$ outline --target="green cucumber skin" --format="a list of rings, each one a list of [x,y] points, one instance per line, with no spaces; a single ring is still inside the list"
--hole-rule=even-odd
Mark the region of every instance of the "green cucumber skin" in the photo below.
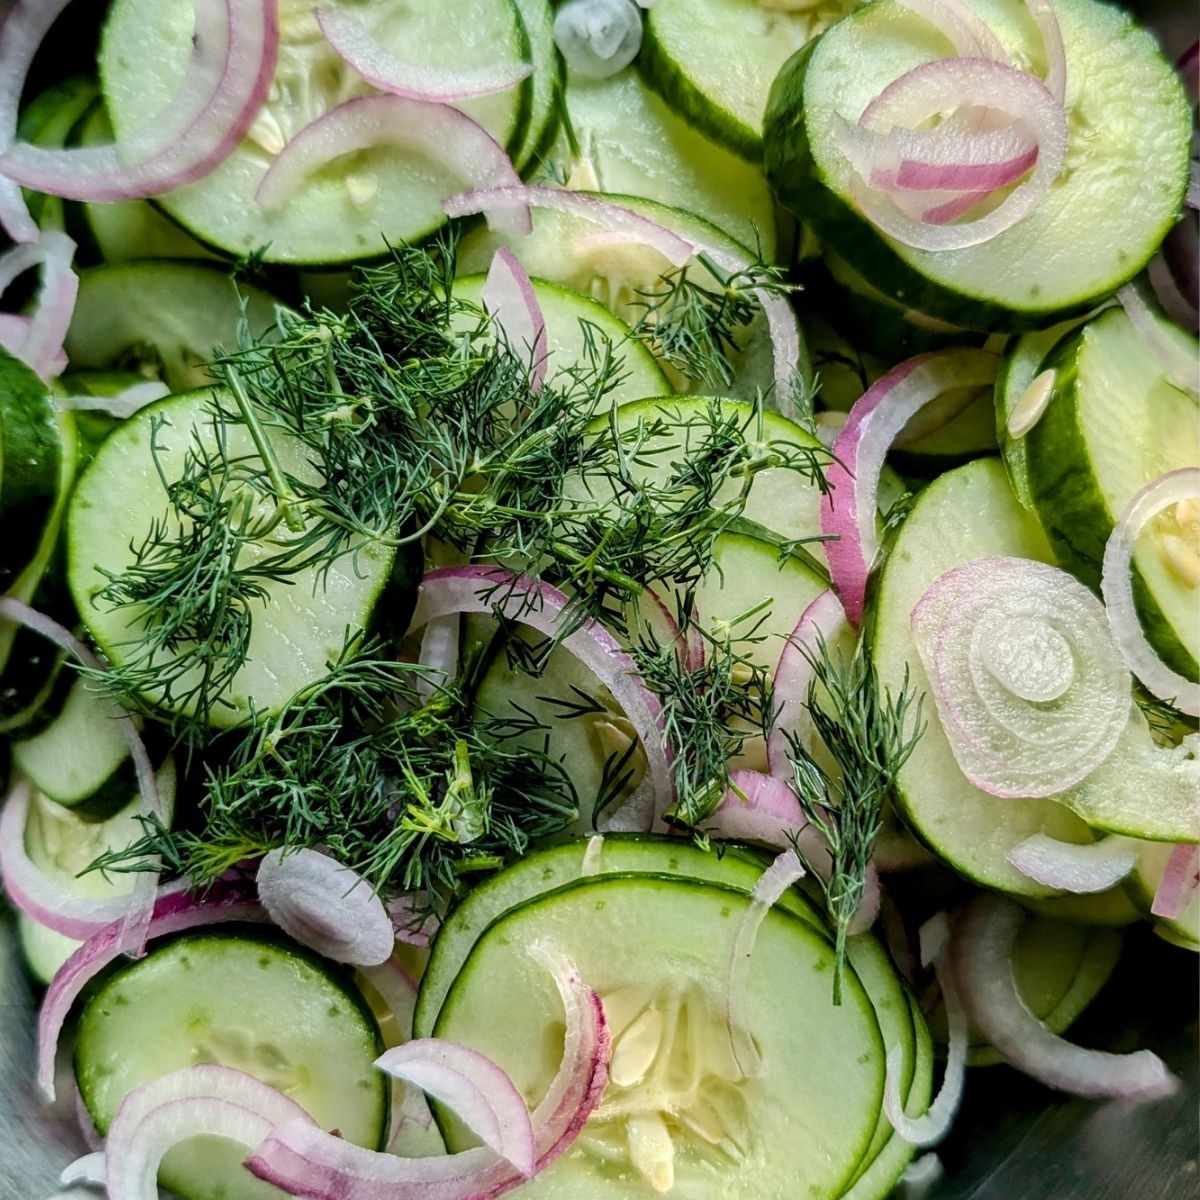
[[[804,87],[810,61],[821,40],[817,38],[787,62],[775,80],[768,101],[763,138],[763,163],[770,184],[781,202],[876,286],[905,305],[934,317],[985,333],[1001,330],[1016,332],[1039,329],[1052,322],[1084,314],[1143,269],[1145,261],[1131,263],[1125,276],[1105,289],[1064,306],[1047,309],[1019,309],[938,285],[908,265],[894,252],[888,240],[829,187],[812,154],[804,115]]]
[[[636,64],[645,82],[681,117],[714,141],[756,165],[763,162],[764,138],[756,131],[727,113],[722,120],[714,119],[712,104],[695,87],[678,68],[670,55],[664,52],[657,39],[655,31],[654,11],[651,7],[646,14],[643,43]]]
[[[1084,339],[1083,328],[1066,335],[1043,361],[1042,370],[1056,370],[1055,390],[1041,420],[1025,435],[1028,484],[1036,515],[1060,565],[1094,590],[1098,590],[1105,546],[1115,521],[1089,467],[1090,457],[1078,419],[1078,358]],[[1196,678],[1198,665],[1180,641],[1133,563],[1131,568],[1135,603],[1148,638],[1169,667],[1189,678]]]

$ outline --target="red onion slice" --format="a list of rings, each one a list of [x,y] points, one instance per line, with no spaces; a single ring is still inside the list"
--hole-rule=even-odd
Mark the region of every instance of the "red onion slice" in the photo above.
[[[1134,839],[1112,835],[1091,844],[1081,845],[1064,842],[1039,832],[1019,844],[1005,855],[1012,865],[1028,877],[1056,891],[1077,894],[1092,894],[1106,891],[1128,876],[1136,865],[1139,845]]]
[[[536,295],[527,272],[510,249],[501,246],[495,253],[481,293],[482,306],[493,318],[503,337],[508,350],[531,368],[529,387],[535,394],[544,385],[548,364],[548,341],[545,323]]]
[[[111,202],[163,194],[205,177],[238,147],[266,99],[274,74],[279,37],[275,0],[223,0],[223,4],[196,4],[195,59],[169,108],[130,140],[110,146],[67,150],[49,150],[18,142],[0,157],[0,172],[18,184],[50,194],[90,202]]]
[[[750,1078],[760,1073],[762,1068],[761,1056],[749,1030],[747,989],[749,965],[759,930],[768,912],[790,888],[806,874],[794,849],[788,849],[777,857],[758,880],[751,893],[750,902],[739,923],[731,946],[726,985],[726,1020],[733,1059],[744,1078]]]
[[[103,670],[103,664],[74,634],[52,619],[10,596],[0,598],[0,617],[38,633],[94,671]],[[139,872],[122,924],[118,952],[140,955],[144,948],[156,894],[156,875],[152,870]],[[158,791],[154,768],[134,722],[127,714],[117,717],[135,767],[141,801],[140,816],[162,822],[167,818]],[[147,859],[147,865],[152,865],[153,859]]]
[[[40,266],[41,278],[36,305],[31,318],[9,316],[6,328],[6,347],[45,381],[60,375],[66,364],[63,345],[74,310],[78,289],[78,279],[71,267],[76,244],[64,234],[52,230],[41,234],[37,239],[15,246],[0,258],[0,292],[4,292],[21,273],[36,266]]]
[[[950,963],[950,928],[945,913],[939,913],[924,924],[919,932],[922,965],[929,966],[932,962],[941,991],[948,1024],[947,1059],[941,1087],[923,1116],[913,1118],[905,1113],[901,1086],[902,1048],[894,1045],[887,1055],[883,1109],[897,1136],[912,1145],[923,1148],[939,1144],[949,1132],[963,1095],[969,1035],[967,1020]]]
[[[1066,112],[1044,84],[1028,73],[985,59],[941,59],[917,67],[890,85],[863,114],[859,123],[871,128],[903,111],[910,125],[940,113],[957,111],[965,106],[998,111],[1034,130],[1038,157],[1030,175],[988,215],[959,225],[929,224],[908,215],[885,194],[879,193],[854,159],[846,155],[859,178],[851,184],[851,193],[865,217],[890,237],[916,249],[939,251],[963,249],[989,241],[1024,219],[1043,198],[1061,171],[1067,146]]]
[[[1177,919],[1183,912],[1200,886],[1200,846],[1181,844],[1173,847],[1154,897],[1151,909],[1152,915],[1169,920]]]
[[[958,56],[988,58],[1003,64],[1011,64],[1010,56],[992,30],[969,5],[961,0],[896,0],[900,6],[928,20],[950,41]]]
[[[1113,637],[1129,669],[1151,693],[1190,716],[1200,716],[1200,685],[1185,678],[1165,664],[1146,639],[1135,605],[1131,572],[1133,549],[1142,531],[1156,516],[1180,502],[1200,498],[1200,468],[1191,467],[1167,472],[1137,493],[1120,517],[1106,545],[1102,563],[1101,588]]]
[[[424,577],[410,629],[419,629],[432,620],[457,613],[500,613],[507,618],[525,624],[548,636],[560,631],[569,600],[562,592],[530,576],[516,576],[492,567],[471,566],[436,569]],[[652,782],[656,814],[661,814],[675,799],[670,760],[661,733],[659,701],[641,684],[634,661],[601,625],[588,620],[560,641],[561,648],[593,672],[609,691],[632,724],[646,754],[648,774]]]
[[[347,101],[302,129],[280,153],[262,179],[254,198],[265,210],[278,210],[313,174],[341,156],[381,146],[390,146],[422,153],[465,179],[473,188],[521,188],[520,178],[502,147],[477,122],[446,104],[433,104],[396,95],[372,95]],[[531,227],[527,205],[497,208],[487,215],[490,227],[514,234],[528,233]]]
[[[283,1189],[287,1194],[312,1200],[413,1200],[489,1200],[522,1184],[525,1177],[486,1146],[440,1157],[409,1159],[362,1149],[303,1122],[288,1122],[269,1136],[246,1162],[252,1173]],[[563,1061],[532,1117],[535,1136],[536,1170],[541,1171],[558,1157],[574,1140],[598,1104],[606,1084],[611,1041],[600,997],[583,984],[574,965],[546,943],[537,943],[529,950],[551,973],[564,1005],[565,1027]]]
[[[439,926],[440,922],[427,897],[423,899],[415,893],[391,899],[387,906],[396,940],[405,944],[422,948],[428,947]]]
[[[54,1070],[58,1041],[63,1026],[76,999],[96,975],[124,954],[122,922],[115,922],[80,946],[57,972],[44,997],[38,1018],[37,1084],[48,1101],[55,1097]],[[201,897],[179,890],[163,889],[153,906],[147,937],[152,938],[212,924],[234,921],[264,921],[269,920],[258,902],[241,887],[219,883],[214,885]]]
[[[1013,981],[1012,947],[1025,916],[1019,906],[1002,897],[984,894],[971,901],[955,926],[951,955],[956,979],[970,1021],[980,1035],[1013,1066],[1052,1088],[1087,1097],[1150,1097],[1170,1094],[1179,1084],[1156,1055],[1144,1050],[1129,1054],[1114,1054],[1080,1047],[1053,1034],[1030,1012]]]
[[[325,854],[310,848],[291,851],[273,850],[262,859],[257,874],[258,897],[274,923],[295,940],[335,961],[365,966],[380,965],[391,956],[395,941],[392,922],[378,894],[354,871]]]
[[[449,1108],[492,1150],[526,1177],[531,1176],[535,1168],[535,1137],[531,1117],[522,1096],[506,1072],[485,1055],[468,1047],[442,1039],[424,1037],[387,1051],[374,1064],[388,1074],[417,1088]]]
[[[994,557],[973,560],[943,574],[926,590],[912,610],[910,622],[916,646],[932,686],[937,710],[958,766],[971,783],[992,795],[1015,798],[1056,796],[1085,778],[1110,755],[1131,717],[1131,679],[1109,630],[1104,608],[1087,588],[1065,572],[1034,560]]]
[[[471,69],[449,70],[431,63],[407,61],[381,45],[371,34],[353,10],[319,4],[315,10],[316,20],[327,41],[344,61],[367,82],[384,92],[427,102],[448,102],[504,92],[513,89],[533,72],[532,64],[498,64]]]
[[[951,389],[992,386],[999,363],[997,356],[977,350],[953,350],[918,357],[905,361],[874,384],[855,404],[833,447],[834,460],[825,473],[830,490],[822,500],[822,533],[832,538],[824,547],[833,582],[851,623],[856,626],[861,622],[867,583],[879,547],[876,520],[879,479],[888,449],[908,423],[923,408]]]
[[[1117,297],[1129,319],[1159,363],[1166,379],[1175,386],[1194,394],[1200,391],[1200,366],[1194,349],[1188,350],[1177,340],[1166,333],[1142,296],[1136,283],[1129,283],[1118,290]]]
[[[812,721],[807,705],[810,687],[815,676],[814,659],[820,643],[833,644],[849,627],[844,608],[833,591],[828,589],[815,598],[805,610],[785,644],[773,678],[773,694],[776,706],[775,718],[766,743],[768,772],[776,778],[787,781],[793,776],[788,754],[790,735],[798,739],[806,748],[811,749]]]

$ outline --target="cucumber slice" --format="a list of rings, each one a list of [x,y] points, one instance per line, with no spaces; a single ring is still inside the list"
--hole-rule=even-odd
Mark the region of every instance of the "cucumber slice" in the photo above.
[[[0,552],[0,592],[10,590],[23,570],[35,556],[60,495],[63,470],[63,453],[58,419],[49,389],[27,366],[0,349],[0,523],[5,531]]]
[[[383,256],[387,245],[418,241],[446,224],[441,200],[463,188],[462,179],[419,154],[387,148],[365,150],[336,162],[304,183],[278,214],[265,211],[254,201],[255,192],[275,157],[298,132],[345,100],[372,92],[321,36],[309,4],[300,4],[281,14],[280,49],[271,95],[245,141],[207,177],[158,200],[160,206],[194,236],[228,254],[241,257],[264,249],[264,260],[292,265],[341,263]],[[142,129],[167,107],[185,73],[191,55],[194,18],[191,0],[118,0],[112,6],[101,38],[100,67],[104,96],[115,131],[123,138]],[[529,61],[529,40],[514,0],[439,0],[436,5],[381,0],[352,6],[382,45],[404,57],[455,69]],[[527,78],[514,90],[458,104],[503,146],[520,147],[528,122],[532,84]]]
[[[658,0],[646,15],[646,36],[637,65],[649,82],[679,114],[715,140],[751,161],[761,160],[763,119],[771,82],[789,57],[857,4],[859,0],[836,0],[813,4],[774,4],[753,0]]]
[[[1041,899],[1024,898],[1022,903],[1033,912],[1055,919],[1102,927],[1123,927],[1141,920],[1143,916],[1132,900],[1130,889],[1123,884],[1097,894],[1066,895]]]
[[[202,390],[168,398],[144,409],[112,433],[80,479],[70,506],[68,537],[69,583],[78,611],[96,641],[116,667],[126,662],[144,627],[140,616],[96,599],[110,578],[128,568],[156,520],[166,520],[169,529],[178,519],[166,500],[162,477],[172,481],[180,475],[186,451],[198,443],[215,453],[213,406],[222,396],[216,390]],[[327,572],[314,569],[293,574],[288,581],[264,581],[267,598],[255,612],[247,660],[209,716],[214,725],[231,726],[278,709],[304,686],[323,675],[344,646],[349,632],[371,628],[376,606],[387,591],[397,556],[378,542],[342,556]],[[279,429],[267,432],[284,472],[312,479],[315,468],[298,444]],[[228,459],[256,457],[255,445],[246,426],[221,426]],[[245,545],[242,557],[273,552],[269,533],[265,540]],[[396,585],[410,592],[406,560],[400,564],[406,577]],[[157,693],[146,697],[150,703],[175,703]],[[158,459],[151,452],[152,431],[157,427]],[[113,495],[121,496],[120,507],[114,507]]]
[[[1143,268],[1175,220],[1187,179],[1192,121],[1184,90],[1151,34],[1120,9],[1094,0],[1058,0],[1055,7],[1066,49],[1069,144],[1064,171],[1033,213],[985,244],[950,253],[915,250],[884,236],[857,213],[850,198],[853,170],[836,145],[837,116],[856,121],[869,102],[904,72],[947,53],[944,34],[894,0],[879,0],[850,14],[784,67],[771,92],[764,137],[766,172],[778,197],[879,290],[925,315],[981,330],[1038,328],[1063,310],[1085,311]],[[1024,7],[997,0],[969,0],[972,7],[1022,63],[1039,61],[1041,37]]]
[[[621,380],[608,394],[609,401],[622,404],[667,391],[669,385],[654,356],[643,344],[630,338],[628,326],[598,303],[570,289],[539,279],[531,279],[533,290],[544,320],[547,340],[547,378],[552,384],[555,377],[579,366],[587,366],[585,324],[593,327],[612,344],[617,361],[621,364]],[[454,283],[454,297],[482,308],[481,292],[486,275],[458,277]],[[461,327],[472,323],[464,315],[459,321]],[[513,347],[519,353],[525,348]]]
[[[1013,946],[1012,970],[1019,993],[1030,1010],[1054,1033],[1063,1034],[1092,1002],[1113,973],[1120,957],[1124,938],[1119,930],[1093,929],[1080,924],[1036,916],[1024,923]],[[969,1033],[968,1065],[977,1067],[995,1065],[1005,1061],[972,1027]],[[940,999],[929,1016],[929,1027],[936,1043],[946,1046],[946,1017]]]
[[[1175,847],[1162,843],[1148,843],[1141,848],[1131,883],[1131,892],[1145,913],[1149,913],[1169,858]],[[1177,944],[1193,950],[1200,949],[1200,891],[1193,891],[1190,901],[1179,915],[1173,918],[1157,918],[1156,930]]]
[[[77,677],[57,718],[36,736],[12,744],[12,762],[45,796],[66,808],[77,810],[81,815],[104,818],[118,810],[136,785],[136,776],[119,720],[123,710],[97,690],[95,682]]]
[[[775,260],[777,242],[774,200],[760,170],[709,139],[679,116],[630,68],[604,80],[590,80],[568,72],[566,95],[567,112],[582,160],[576,161],[565,137],[561,136],[551,156],[563,178],[592,169],[596,182],[589,185],[601,192],[636,195],[699,215],[749,247],[759,246],[767,261]]]
[[[138,817],[141,799],[135,793],[116,814],[103,821],[89,820],[34,791],[25,831],[25,849],[32,862],[60,886],[83,898],[103,899],[131,893],[138,877],[134,872],[83,872],[101,854],[130,846],[145,834]],[[81,943],[45,927],[23,914],[19,914],[18,928],[22,947],[31,972],[38,981],[48,984],[61,965]],[[168,825],[173,815],[177,777],[171,759],[156,774],[157,785]]]
[[[530,81],[531,90],[528,125],[522,147],[513,157],[518,170],[524,172],[533,167],[549,151],[559,127],[565,78],[565,65],[559,53],[554,39],[552,6],[549,0],[515,0],[529,44],[529,56],[534,68]]]
[[[279,302],[261,290],[234,282],[226,269],[190,261],[146,260],[93,268],[81,274],[78,299],[65,345],[72,370],[128,369],[149,378],[161,378],[175,392],[211,385],[213,379],[206,366],[220,349],[237,349],[237,333],[243,302],[249,329],[256,336],[272,327]]]
[[[982,459],[944,475],[923,491],[899,532],[884,567],[874,605],[872,643],[881,685],[898,694],[907,674],[918,694],[930,688],[912,638],[908,618],[918,598],[940,575],[966,561],[987,555],[1007,555],[1053,561],[1039,527],[1014,499],[999,461]],[[1055,800],[1000,800],[973,787],[960,772],[940,723],[926,708],[925,732],[898,778],[897,804],[909,826],[937,855],[963,875],[983,885],[1029,896],[1045,896],[1051,892],[1011,867],[1004,856],[1015,844],[1039,832],[1073,843],[1093,840],[1085,824]]]
[[[474,1046],[502,1065],[529,1101],[540,1099],[561,1058],[561,1006],[544,971],[527,952],[533,943],[547,940],[575,962],[583,979],[606,999],[618,1060],[622,1045],[644,1036],[640,1014],[653,1007],[665,1016],[646,1071],[623,1086],[611,1075],[603,1102],[566,1154],[522,1187],[530,1197],[631,1200],[675,1187],[680,1195],[703,1197],[731,1194],[749,1200],[793,1194],[797,1179],[814,1199],[840,1197],[871,1141],[880,1111],[883,1069],[881,1037],[870,1002],[854,975],[840,1009],[831,1004],[832,948],[811,926],[780,910],[766,914],[749,964],[747,1006],[763,1069],[754,1078],[741,1077],[730,1053],[723,988],[731,942],[750,898],[730,889],[675,879],[621,876],[580,881],[528,902],[497,919],[475,946],[448,995],[435,1032]],[[446,1120],[447,1147],[460,1150],[466,1142],[462,1129]]]
[[[387,1078],[372,1065],[384,1048],[377,1023],[346,972],[285,940],[258,930],[222,930],[185,935],[155,948],[142,960],[119,970],[93,993],[81,1016],[75,1055],[76,1077],[84,1103],[98,1130],[105,1134],[126,1094],[143,1083],[196,1063],[215,1063],[243,1070],[284,1091],[326,1129],[336,1129],[350,1142],[379,1149],[386,1135],[388,1112]],[[252,1178],[242,1165],[246,1148],[220,1139],[195,1137],[169,1151],[159,1172],[160,1183],[184,1200],[216,1200],[278,1197],[277,1190]]]
[[[1024,438],[1029,482],[1037,516],[1060,562],[1090,586],[1098,586],[1104,547],[1121,512],[1140,489],[1168,470],[1200,464],[1200,448],[1196,436],[1200,401],[1167,383],[1159,361],[1121,308],[1110,308],[1060,343],[1042,365],[1057,372],[1053,395],[1045,414]],[[1155,523],[1138,542],[1134,552],[1135,594],[1146,636],[1162,658],[1183,675],[1196,680],[1200,655],[1200,623],[1196,619],[1200,573],[1200,549],[1193,544],[1195,535],[1168,517]],[[1194,357],[1200,352],[1197,342],[1163,320],[1159,331]]]

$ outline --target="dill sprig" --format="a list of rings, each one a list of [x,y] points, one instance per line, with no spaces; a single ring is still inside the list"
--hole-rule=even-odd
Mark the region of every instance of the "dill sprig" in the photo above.
[[[906,676],[898,697],[881,687],[867,639],[862,638],[851,656],[832,652],[822,638],[810,656],[814,672],[806,701],[815,732],[837,767],[827,771],[796,735],[788,735],[794,790],[809,822],[822,834],[828,845],[829,863],[811,864],[795,838],[794,847],[821,890],[837,938],[833,998],[840,1005],[848,927],[862,901],[868,863],[881,827],[883,806],[894,789],[897,776],[922,735],[921,699],[915,698]]]

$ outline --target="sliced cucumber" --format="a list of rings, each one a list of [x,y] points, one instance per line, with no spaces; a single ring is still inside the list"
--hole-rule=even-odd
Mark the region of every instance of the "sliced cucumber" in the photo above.
[[[264,250],[264,260],[292,265],[340,263],[383,256],[387,245],[417,241],[445,224],[441,200],[463,189],[463,179],[420,153],[381,146],[344,157],[305,181],[278,213],[265,210],[253,198],[267,170],[290,139],[343,101],[372,92],[322,37],[310,5],[301,3],[281,15],[278,60],[271,95],[244,142],[205,178],[158,200],[162,208],[198,239],[236,257]],[[168,106],[190,62],[194,24],[191,0],[117,0],[110,10],[101,42],[100,67],[105,100],[116,133],[123,138],[145,128]],[[529,61],[529,39],[514,0],[441,0],[435,5],[382,0],[366,5],[336,0],[366,21],[372,35],[386,48],[409,60],[434,62],[448,70]],[[508,92],[466,101],[459,105],[503,146],[520,147],[528,124],[532,85],[528,78]]]
[[[169,530],[180,519],[167,502],[163,481],[178,478],[187,451],[199,443],[214,453],[217,445],[212,413],[220,392],[203,390],[168,398],[144,409],[112,433],[80,479],[70,507],[68,538],[69,582],[79,613],[101,648],[117,667],[128,660],[145,628],[147,614],[107,604],[97,596],[111,577],[128,568],[155,521],[165,521]],[[315,568],[292,575],[287,581],[263,581],[268,599],[255,609],[247,661],[209,717],[215,725],[230,726],[249,719],[252,709],[263,715],[286,703],[302,687],[322,675],[344,647],[348,633],[372,627],[374,609],[391,582],[395,551],[377,542],[342,556],[327,572]],[[282,470],[299,478],[314,478],[315,467],[296,441],[277,428],[268,433]],[[256,457],[255,444],[246,426],[221,425],[227,458]],[[242,548],[240,561],[274,552],[278,544],[269,533]],[[180,702],[157,692],[146,699],[169,706]],[[412,593],[405,560],[401,586],[406,594]],[[151,440],[157,430],[158,455],[151,452]],[[114,494],[122,497],[120,508],[113,507]]]
[[[1151,34],[1120,9],[1094,0],[1057,0],[1055,7],[1066,50],[1068,146],[1063,172],[1032,213],[988,242],[955,252],[918,251],[886,237],[856,212],[851,196],[853,169],[836,144],[840,118],[856,122],[869,102],[906,71],[948,53],[944,33],[894,0],[881,0],[851,13],[785,66],[772,88],[763,138],[767,174],[780,200],[811,225],[818,236],[888,296],[926,315],[981,330],[1038,328],[1063,310],[1085,311],[1143,268],[1175,220],[1187,179],[1192,121],[1184,90]],[[1021,62],[1042,70],[1040,34],[1024,7],[999,0],[970,0],[971,6]]]
[[[523,1187],[530,1197],[631,1200],[673,1188],[698,1200],[733,1194],[747,1200],[792,1195],[798,1179],[813,1199],[840,1197],[870,1145],[880,1111],[883,1065],[880,1032],[869,1000],[853,973],[841,1008],[831,1005],[832,947],[812,926],[780,910],[766,914],[748,965],[747,1011],[762,1064],[761,1074],[744,1078],[731,1055],[723,986],[733,937],[750,900],[744,893],[675,878],[609,876],[568,885],[516,908],[499,918],[476,944],[447,997],[435,1032],[478,1048],[505,1068],[529,1102],[540,1099],[562,1056],[561,1005],[546,972],[527,951],[535,942],[548,941],[576,963],[582,978],[605,999],[618,1059],[657,1026],[658,1034],[639,1048],[647,1060],[642,1071],[611,1077],[600,1107],[565,1154]],[[460,1127],[444,1121],[449,1149],[461,1149],[466,1141]],[[661,1023],[640,1017],[651,1008],[664,1015]]]
[[[65,344],[72,370],[130,369],[148,378],[161,378],[175,392],[209,385],[213,380],[206,366],[221,348],[231,351],[238,347],[238,325],[243,309],[251,334],[258,337],[274,324],[278,302],[261,290],[235,282],[224,268],[191,261],[143,260],[90,269],[82,273],[77,303]]]
[[[1097,587],[1105,545],[1121,513],[1140,489],[1168,470],[1200,465],[1200,445],[1196,437],[1200,400],[1175,388],[1164,378],[1162,365],[1121,308],[1110,308],[1059,343],[1042,367],[1056,371],[1054,390],[1045,413],[1024,438],[1029,483],[1037,515],[1060,562],[1089,585]],[[1135,594],[1146,636],[1162,658],[1187,677],[1196,680],[1200,658],[1200,623],[1196,618],[1200,579],[1200,551],[1194,530],[1165,513],[1139,540],[1134,552]],[[1195,340],[1161,320],[1159,332],[1195,358],[1200,351]]]
[[[1066,895],[1041,899],[1024,898],[1022,903],[1034,912],[1054,919],[1101,927],[1124,927],[1136,922],[1144,916],[1134,904],[1128,887],[1122,884],[1100,893],[1090,894]]]
[[[386,1076],[372,1065],[384,1048],[376,1021],[346,972],[283,939],[260,931],[223,929],[186,935],[152,949],[144,959],[119,970],[94,992],[81,1015],[75,1054],[76,1077],[84,1103],[98,1130],[105,1134],[126,1094],[142,1084],[195,1063],[215,1063],[243,1070],[284,1091],[326,1129],[336,1129],[350,1142],[373,1148],[381,1147],[387,1131],[388,1095]],[[247,1149],[226,1140],[194,1137],[173,1148],[162,1161],[159,1181],[183,1200],[224,1200],[278,1197],[277,1190],[252,1178],[241,1164]]]
[[[553,27],[553,12],[550,0],[515,0],[529,44],[529,54],[533,67],[529,116],[525,137],[520,151],[514,154],[514,162],[519,171],[525,172],[533,168],[550,149],[558,130],[562,108],[562,95],[564,87],[565,67],[554,40]]]
[[[1040,528],[1014,498],[999,461],[983,459],[946,474],[923,491],[899,532],[884,567],[874,605],[872,640],[881,685],[898,694],[907,676],[918,694],[930,688],[910,633],[909,616],[919,597],[940,575],[964,562],[987,555],[1007,555],[1053,561]],[[1093,838],[1082,821],[1054,800],[1004,800],[975,789],[960,772],[940,723],[927,714],[924,733],[898,778],[897,803],[908,825],[940,858],[970,879],[983,885],[1029,896],[1045,896],[1051,891],[1018,872],[1004,857],[1013,846],[1040,831],[1070,842],[1089,842]]]
[[[145,835],[139,816],[141,801],[135,793],[116,814],[103,821],[89,820],[34,791],[25,831],[25,849],[32,862],[59,886],[82,898],[103,899],[131,893],[138,877],[136,873],[83,871],[103,853],[126,848]],[[43,926],[21,913],[18,924],[22,948],[32,974],[42,983],[49,983],[59,968],[81,943]],[[176,778],[174,765],[170,760],[157,772],[157,786],[167,825],[171,822],[174,809]]]
[[[532,279],[532,285],[545,325],[547,341],[547,378],[552,384],[556,375],[568,372],[575,367],[587,367],[588,325],[613,345],[615,358],[621,365],[621,380],[608,395],[609,401],[623,404],[669,390],[669,384],[650,351],[640,342],[630,338],[628,326],[598,303],[570,289],[538,279]],[[460,277],[454,284],[454,297],[482,308],[481,292],[486,275]],[[519,353],[525,348],[514,347]]]
[[[590,80],[569,72],[566,93],[567,112],[581,158],[576,160],[564,134],[550,156],[562,176],[580,181],[589,168],[596,181],[587,185],[601,192],[636,195],[697,214],[749,247],[759,246],[766,260],[774,261],[777,243],[774,201],[761,171],[723,147],[712,142],[678,115],[656,94],[650,90],[632,67],[606,80]]]
[[[763,121],[770,84],[787,59],[860,1],[856,0],[828,0],[820,3],[784,4],[765,3],[760,0],[658,0],[647,13],[645,41],[638,61],[639,69],[675,111],[715,140],[753,162],[761,159]]]
[[[45,796],[66,808],[77,809],[81,815],[102,818],[112,815],[124,804],[137,781],[121,725],[122,709],[102,694],[95,682],[77,677],[59,714],[45,729],[29,739],[13,742],[12,762]]]

